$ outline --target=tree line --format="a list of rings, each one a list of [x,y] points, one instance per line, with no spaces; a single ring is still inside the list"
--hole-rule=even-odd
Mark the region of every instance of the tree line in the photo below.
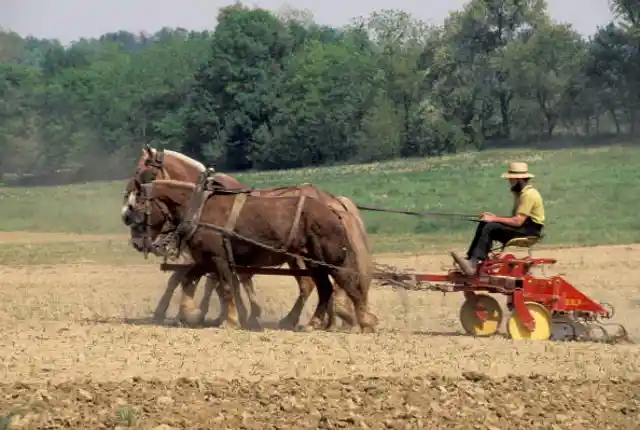
[[[362,162],[412,156],[431,156],[503,142],[524,144],[566,134],[584,136],[636,132],[640,94],[640,9],[633,0],[616,0],[611,4],[616,19],[587,38],[580,35],[568,24],[551,20],[544,0],[472,0],[439,25],[429,25],[399,10],[383,10],[355,19],[344,29],[321,25],[303,11],[288,9],[276,13],[235,3],[220,10],[214,30],[202,32],[165,28],[152,35],[116,32],[62,46],[58,41],[23,37],[9,31],[0,32],[0,172],[7,174],[49,173],[61,170],[79,172],[85,178],[105,178],[129,174],[143,142],[183,152],[221,170],[276,169],[346,162]]]

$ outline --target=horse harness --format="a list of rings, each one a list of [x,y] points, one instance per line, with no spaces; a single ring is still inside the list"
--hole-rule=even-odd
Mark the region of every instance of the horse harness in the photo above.
[[[164,234],[164,238],[157,238],[151,247],[161,247],[167,250],[164,256],[165,264],[168,258],[179,258],[182,253],[186,241],[191,238],[198,228],[202,226],[217,231],[222,234],[226,254],[231,267],[235,266],[229,234],[234,232],[237,221],[248,196],[264,196],[266,190],[251,188],[228,189],[213,177],[213,169],[201,173],[196,184],[196,189],[188,205],[188,210],[183,220],[175,229]],[[229,217],[223,228],[200,220],[204,206],[209,197],[215,193],[220,194],[232,194],[236,195]],[[259,243],[253,244],[280,253],[291,254],[286,251],[291,245],[299,225],[303,207],[307,196],[303,195],[300,188],[295,214],[290,231],[282,249],[278,249]],[[148,258],[148,240],[151,236],[151,184],[143,184],[143,198],[145,202],[145,242],[144,250],[145,258]],[[155,150],[154,159],[146,158],[144,162],[145,166],[153,167],[159,170],[165,179],[172,179],[164,165],[164,149]],[[165,231],[167,226],[175,226],[173,218],[167,208],[162,205],[157,205],[160,211],[165,215],[166,221],[161,230]],[[269,190],[270,194],[275,191],[288,189],[291,187],[281,187]],[[340,213],[330,206],[330,208],[338,217],[342,218]],[[298,259],[307,260],[306,257],[290,254]],[[247,238],[242,238],[247,242],[253,242]],[[340,202],[344,209],[349,210]]]
[[[164,149],[161,148],[156,150],[153,159],[147,158],[144,161],[144,165],[149,167],[153,167],[159,170],[162,174],[164,179],[171,179],[170,175],[169,175],[164,166],[164,155],[165,157]]]
[[[168,234],[164,241],[171,242],[174,247],[174,258],[178,258],[182,252],[185,244],[195,233],[200,226],[222,233],[226,256],[233,270],[235,263],[229,233],[234,233],[237,222],[248,196],[261,197],[264,193],[260,190],[247,188],[229,189],[220,186],[212,176],[207,176],[207,172],[203,172],[198,179],[195,191],[187,205],[187,211],[182,220],[172,233]],[[201,221],[202,212],[207,201],[213,194],[229,194],[236,195],[227,220],[223,227]],[[281,249],[273,248],[267,245],[260,244],[260,246],[282,253],[287,251],[291,245],[298,230],[302,213],[307,196],[299,194],[294,217],[286,241]],[[151,216],[151,184],[142,184],[143,191],[142,196],[145,203],[145,222],[146,228],[145,232],[150,238]],[[157,205],[168,218],[164,225],[170,222],[175,226],[173,219],[163,205]],[[148,253],[145,245],[145,255]]]

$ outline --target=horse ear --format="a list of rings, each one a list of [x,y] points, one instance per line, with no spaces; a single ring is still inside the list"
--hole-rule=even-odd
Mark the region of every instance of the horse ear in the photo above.
[[[142,151],[143,155],[148,155],[146,156],[152,157],[153,155],[153,151],[151,147],[148,143],[144,143]]]

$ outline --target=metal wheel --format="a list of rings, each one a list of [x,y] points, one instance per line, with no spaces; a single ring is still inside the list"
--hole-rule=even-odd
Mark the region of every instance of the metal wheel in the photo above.
[[[585,327],[569,315],[554,315],[552,318],[552,330],[550,340],[559,341],[570,341],[582,339],[585,335],[586,330]]]
[[[535,322],[535,327],[533,331],[529,331],[519,319],[515,312],[510,316],[507,325],[507,331],[511,339],[516,340],[547,340],[550,338],[552,331],[552,320],[549,311],[541,304],[534,302],[525,302],[525,306],[531,315]]]
[[[500,305],[497,300],[490,296],[485,294],[479,294],[465,300],[460,309],[460,321],[466,333],[479,337],[487,337],[495,334],[498,330],[502,321],[503,313]]]
[[[595,342],[608,342],[610,337],[608,332],[601,324],[589,322],[585,324],[587,331],[587,337],[590,341]]]

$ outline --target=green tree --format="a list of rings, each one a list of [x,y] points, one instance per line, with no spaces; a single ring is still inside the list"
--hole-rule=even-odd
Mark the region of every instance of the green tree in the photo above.
[[[356,137],[368,105],[372,76],[371,52],[357,51],[348,40],[325,45],[318,41],[309,42],[303,51],[294,56],[288,64],[281,91],[283,95],[279,101],[279,108],[273,123],[276,140],[257,148],[256,160],[261,167],[294,167],[344,161],[356,156],[357,146]]]
[[[291,50],[291,39],[284,25],[266,10],[246,8],[240,4],[221,9],[211,45],[210,58],[197,73],[193,89],[190,95],[191,105],[185,113],[185,150],[192,155],[231,169],[246,169],[253,167],[252,150],[268,142],[269,122],[276,109],[276,93],[282,74],[282,65]]]

